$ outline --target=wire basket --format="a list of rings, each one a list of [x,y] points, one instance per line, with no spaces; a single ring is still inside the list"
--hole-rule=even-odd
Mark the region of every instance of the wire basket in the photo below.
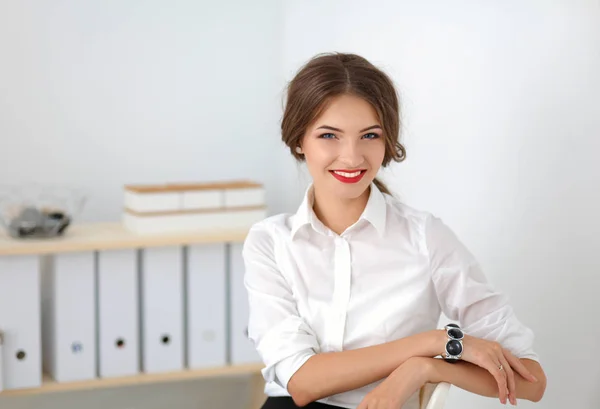
[[[0,186],[0,222],[10,236],[21,239],[32,238],[47,238],[61,236],[81,213],[88,196],[82,188],[53,185],[28,184],[19,186]]]

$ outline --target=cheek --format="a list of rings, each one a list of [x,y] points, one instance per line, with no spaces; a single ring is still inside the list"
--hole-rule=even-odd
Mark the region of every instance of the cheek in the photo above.
[[[382,139],[380,143],[374,144],[369,150],[368,155],[369,161],[372,167],[377,168],[382,165],[385,155],[385,145]]]
[[[328,149],[319,148],[321,149],[306,149],[304,153],[305,153],[305,160],[308,168],[315,171],[322,170],[330,165],[335,159],[336,155]]]

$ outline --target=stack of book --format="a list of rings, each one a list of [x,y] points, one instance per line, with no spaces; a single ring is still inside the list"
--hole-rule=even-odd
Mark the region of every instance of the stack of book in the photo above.
[[[230,181],[228,182],[196,183],[177,183],[154,185],[125,185],[124,190],[124,204],[123,223],[128,230],[139,233],[154,233],[184,231],[211,231],[241,229],[246,229],[256,222],[264,219],[267,215],[264,185],[251,181]]]

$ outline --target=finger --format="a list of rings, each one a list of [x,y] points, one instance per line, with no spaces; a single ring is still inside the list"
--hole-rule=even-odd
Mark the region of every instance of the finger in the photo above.
[[[509,393],[508,398],[512,405],[516,405],[516,384],[513,370],[508,362],[501,352],[498,357],[501,365],[502,365],[502,369],[506,374],[507,381]]]
[[[494,354],[490,354],[487,363],[486,368],[492,375],[495,379],[498,385],[499,391],[499,399],[502,404],[506,404],[507,398],[507,384],[506,375],[505,371],[499,369],[500,364],[498,362],[498,357]]]
[[[500,363],[498,357],[495,352],[489,352],[488,358],[486,368],[492,375],[498,384],[498,398],[504,406],[508,397],[508,384],[506,380],[506,372],[500,369]]]
[[[505,356],[512,368],[524,378],[532,382],[538,382],[537,378],[529,371],[523,363],[508,350],[504,349],[503,351]]]

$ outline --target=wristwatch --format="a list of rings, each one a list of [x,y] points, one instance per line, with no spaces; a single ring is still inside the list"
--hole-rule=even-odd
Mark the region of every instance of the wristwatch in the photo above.
[[[444,328],[446,331],[447,336],[447,340],[443,357],[446,362],[454,363],[459,361],[461,359],[463,351],[463,342],[464,334],[461,328],[456,324],[450,323],[452,324],[447,324]]]

